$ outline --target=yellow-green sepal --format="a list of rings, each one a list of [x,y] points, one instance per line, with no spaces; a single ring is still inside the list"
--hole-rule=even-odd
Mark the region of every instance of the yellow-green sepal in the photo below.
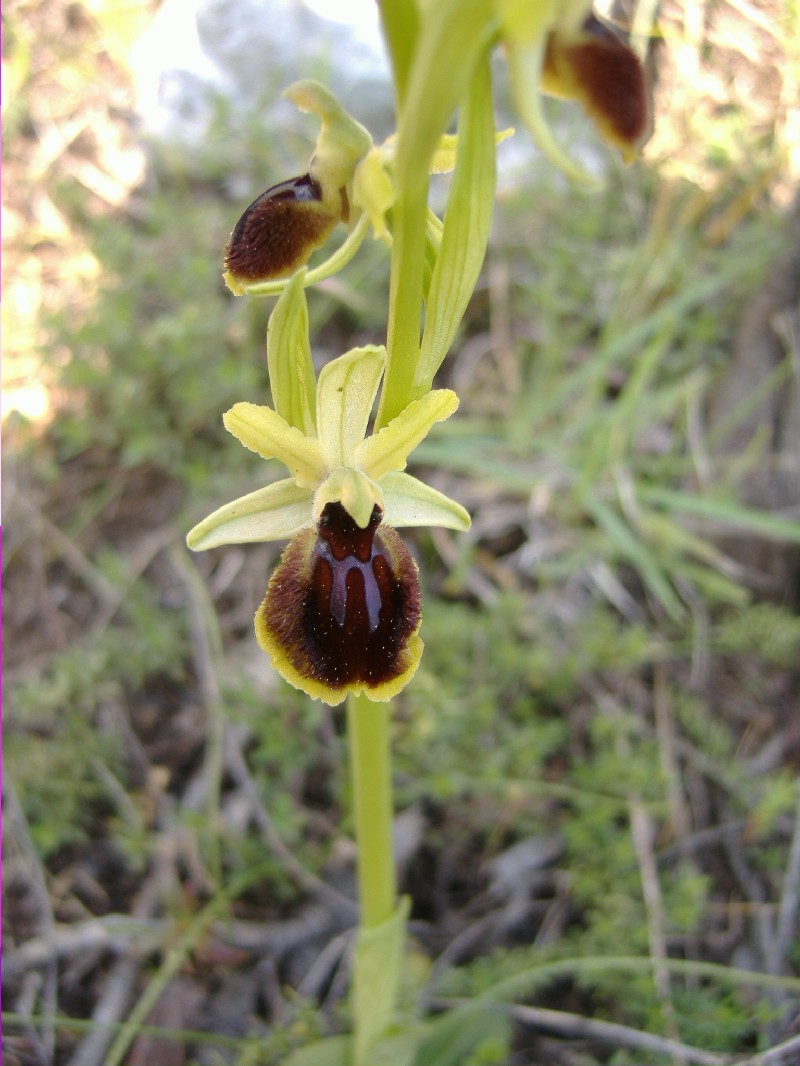
[[[562,149],[553,135],[544,113],[541,86],[545,53],[547,45],[547,35],[541,34],[533,39],[510,39],[506,41],[507,60],[512,90],[516,106],[533,140],[552,163],[573,179],[591,187],[601,184]]]
[[[259,542],[289,538],[310,522],[311,492],[301,488],[291,479],[283,479],[239,498],[219,508],[192,529],[186,537],[187,546],[194,551],[202,551],[225,544]]]
[[[394,527],[437,526],[464,532],[471,527],[471,517],[464,507],[437,490],[405,472],[394,471],[384,475],[381,481],[384,499],[384,516],[386,523]]]
[[[591,9],[591,0],[538,0],[534,3],[529,0],[495,0],[496,5],[501,24],[502,35],[507,43],[529,44],[541,37],[556,25],[560,28],[572,31],[578,27],[586,13]]]

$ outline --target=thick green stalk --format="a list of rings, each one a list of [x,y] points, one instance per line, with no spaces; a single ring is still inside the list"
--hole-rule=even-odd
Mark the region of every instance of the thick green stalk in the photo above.
[[[376,429],[386,425],[408,405],[419,357],[421,327],[428,187],[427,158],[422,168],[398,191],[393,213],[394,221],[389,317],[387,329],[388,360],[377,419]]]
[[[402,105],[408,81],[419,25],[419,17],[415,0],[378,0],[384,36],[392,67],[398,110]]]
[[[398,904],[392,838],[392,804],[389,725],[390,704],[373,702],[362,695],[348,699],[348,726],[355,824],[358,852],[357,861],[360,902],[360,918],[353,959],[353,1047],[352,1066],[370,1066],[373,1050],[392,1023],[399,987],[404,953],[407,906],[405,902]]]
[[[388,359],[376,425],[379,429],[399,414],[411,401],[420,352],[429,163],[438,142],[465,93],[475,67],[494,28],[492,0],[439,0],[425,7],[404,97],[398,100],[398,132],[395,169],[396,199],[393,211],[393,239],[387,339]]]
[[[389,703],[374,702],[362,695],[348,697],[348,727],[355,828],[358,851],[358,879],[361,910],[360,924],[363,929],[377,926],[391,917],[396,907],[397,887],[392,841],[392,791],[390,758]]]

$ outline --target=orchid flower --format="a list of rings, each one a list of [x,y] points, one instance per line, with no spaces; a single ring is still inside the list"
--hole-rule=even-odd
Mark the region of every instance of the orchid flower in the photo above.
[[[402,688],[415,672],[423,646],[419,637],[420,597],[416,566],[394,527],[432,525],[466,531],[471,523],[465,508],[404,471],[409,455],[436,423],[449,417],[459,405],[455,393],[445,389],[430,391],[375,434],[365,435],[387,358],[383,346],[356,348],[327,364],[319,375],[313,407],[314,382],[310,362],[272,363],[276,409],[247,402],[235,404],[223,417],[225,427],[247,447],[267,459],[276,458],[288,468],[291,476],[267,485],[216,510],[187,534],[187,544],[196,551],[224,544],[292,538],[272,578],[255,620],[257,638],[280,673],[294,686],[331,704],[339,704],[349,692],[364,692],[373,699],[387,700]],[[284,294],[279,321],[288,303],[305,308],[301,275]]]
[[[376,236],[386,240],[389,236],[384,218],[395,197],[387,166],[391,156],[390,146],[375,146],[369,132],[349,115],[330,92],[312,79],[295,82],[283,94],[302,111],[317,114],[322,125],[307,173],[272,186],[249,205],[234,228],[225,251],[225,282],[234,294],[264,295],[277,291],[269,283],[288,278],[307,262],[313,252],[324,244],[338,223],[352,224],[351,234],[343,249],[333,260],[332,269],[337,269],[355,252],[370,224]]]
[[[594,15],[588,0],[549,0],[536,4],[523,0],[496,0],[516,106],[537,144],[561,169],[579,179],[587,178],[579,166],[565,154],[555,140],[545,120],[541,105],[542,93],[580,102],[605,141],[619,149],[626,163],[633,160],[650,131],[650,106],[644,73],[638,58],[615,28]]]

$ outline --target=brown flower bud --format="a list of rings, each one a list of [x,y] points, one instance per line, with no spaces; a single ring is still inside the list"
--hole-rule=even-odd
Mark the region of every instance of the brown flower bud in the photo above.
[[[349,204],[345,189],[326,190],[310,173],[280,183],[268,189],[249,205],[235,226],[225,251],[226,282],[234,293],[241,294],[246,285],[290,276],[308,261],[312,253],[323,245],[338,222],[349,219]]]
[[[271,655],[275,667],[291,684],[332,705],[340,703],[348,693],[364,691],[373,699],[388,700],[406,684],[416,670],[423,644],[417,634],[421,617],[421,602],[416,565],[400,537],[392,528],[381,526],[381,510],[376,506],[366,527],[360,528],[340,503],[326,504],[316,530],[310,527],[300,531],[289,543],[270,581],[264,600],[255,617],[257,641]]]

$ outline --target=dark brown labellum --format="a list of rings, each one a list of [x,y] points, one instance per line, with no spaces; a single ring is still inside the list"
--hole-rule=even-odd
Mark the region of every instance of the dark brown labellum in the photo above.
[[[553,85],[558,95],[581,99],[606,139],[620,147],[626,157],[630,157],[646,139],[650,131],[651,112],[649,93],[644,72],[637,56],[617,32],[591,13],[583,23],[582,32],[573,39],[563,39],[555,32],[548,41],[544,68],[545,84]]]
[[[324,243],[337,223],[348,218],[346,190],[338,190],[326,197],[320,182],[306,174],[280,183],[267,190],[249,205],[235,226],[225,251],[225,268],[237,280],[246,284],[288,276],[307,262],[313,252]]]
[[[409,670],[408,640],[419,626],[421,605],[416,565],[398,534],[391,528],[381,526],[381,510],[375,506],[367,528],[361,529],[339,502],[325,506],[317,528],[300,531],[286,548],[255,621],[260,642],[270,652],[279,671],[284,658],[296,675],[334,691],[356,687],[378,688]]]

